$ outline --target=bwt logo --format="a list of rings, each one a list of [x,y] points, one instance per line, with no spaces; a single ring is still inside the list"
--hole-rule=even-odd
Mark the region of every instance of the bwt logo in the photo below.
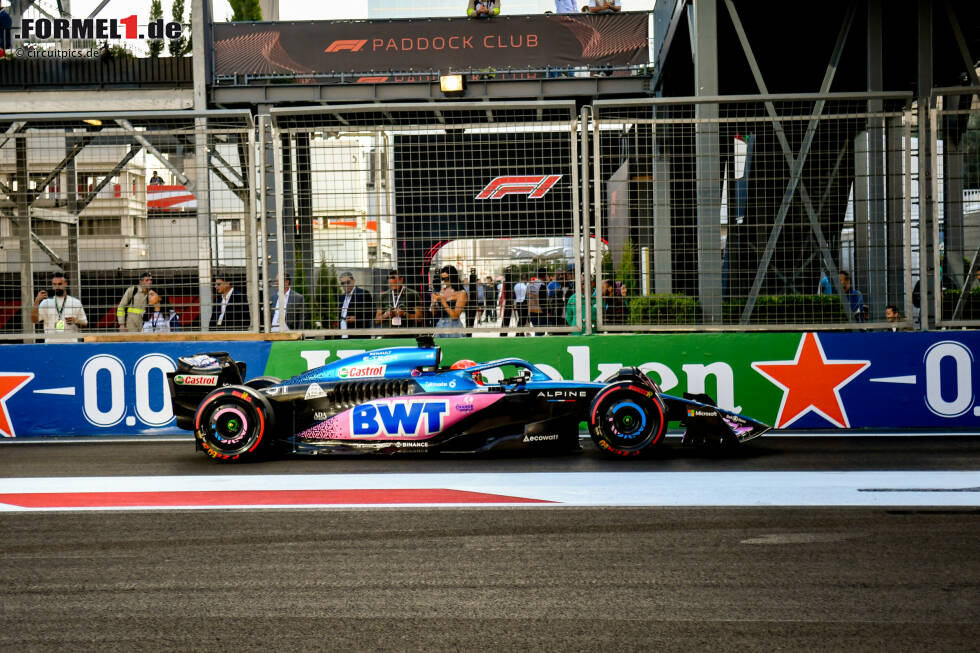
[[[564,175],[554,175],[512,176],[500,176],[493,179],[474,199],[479,200],[498,200],[509,194],[525,195],[530,199],[541,199]]]
[[[326,53],[333,53],[343,51],[357,52],[361,50],[367,42],[366,38],[365,40],[335,40],[323,51]]]
[[[432,435],[442,430],[444,415],[448,413],[448,406],[446,401],[408,401],[393,403],[369,403],[355,407],[351,412],[351,432],[354,437],[398,436],[409,436]]]

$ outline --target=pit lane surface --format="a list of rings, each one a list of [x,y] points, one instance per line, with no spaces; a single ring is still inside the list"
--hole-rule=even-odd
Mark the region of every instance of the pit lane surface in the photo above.
[[[980,488],[967,484],[932,493],[925,506],[773,508],[605,507],[499,507],[364,509],[292,509],[0,512],[0,650],[285,650],[484,650],[544,648],[548,650],[675,649],[972,650],[979,635]],[[650,461],[607,461],[589,446],[583,454],[550,458],[297,459],[250,465],[214,465],[185,442],[0,446],[0,479],[90,479],[95,490],[130,477],[182,476],[236,480],[255,477],[439,474],[449,478],[480,474],[510,478],[514,474],[705,473],[755,473],[762,478],[782,472],[908,472],[909,480],[924,472],[976,473],[980,468],[980,438],[774,438],[758,441],[734,459],[672,451]],[[946,505],[953,494],[968,498],[965,508]]]

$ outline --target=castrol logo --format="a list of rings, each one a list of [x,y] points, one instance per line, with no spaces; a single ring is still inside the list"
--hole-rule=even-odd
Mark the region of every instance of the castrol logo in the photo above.
[[[179,385],[204,386],[216,386],[218,382],[218,377],[209,375],[176,375],[174,378],[174,382]]]
[[[362,365],[356,366],[343,367],[338,370],[338,377],[342,379],[354,379],[374,377],[384,377],[387,365]]]

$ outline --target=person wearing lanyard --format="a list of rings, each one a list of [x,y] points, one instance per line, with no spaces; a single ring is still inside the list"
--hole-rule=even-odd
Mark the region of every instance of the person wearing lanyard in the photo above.
[[[165,304],[164,299],[156,290],[151,288],[148,293],[147,304],[147,310],[144,315],[143,330],[144,333],[168,333],[177,331],[179,327],[179,317],[173,309],[169,309],[169,314],[164,314]]]
[[[369,292],[356,286],[356,282],[351,272],[342,272],[339,277],[339,282],[343,292],[339,297],[340,311],[340,329],[345,330],[355,328],[371,328],[371,312],[372,298]]]
[[[386,328],[406,328],[410,326],[416,326],[422,318],[421,298],[419,293],[404,285],[404,280],[398,270],[390,270],[388,277],[389,293],[384,294],[384,300],[378,308],[375,317],[376,326]]]
[[[87,318],[81,302],[77,299],[67,294],[67,281],[65,275],[59,271],[53,274],[51,283],[54,297],[48,297],[47,292],[42,289],[36,296],[31,313],[31,319],[33,323],[44,322],[45,342],[77,342],[80,328],[87,326]]]

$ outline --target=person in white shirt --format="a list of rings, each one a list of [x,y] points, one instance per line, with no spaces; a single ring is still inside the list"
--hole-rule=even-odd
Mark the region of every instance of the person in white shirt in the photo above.
[[[355,278],[351,272],[345,271],[339,275],[338,279],[342,291],[338,298],[338,305],[340,316],[339,325],[342,330],[358,328],[370,328],[374,316],[373,305],[373,299],[371,293],[363,288],[357,287]],[[341,337],[348,338],[347,333]]]
[[[520,280],[514,284],[514,304],[518,327],[525,326],[528,324],[528,310],[526,301],[527,287],[528,287],[526,275],[521,275]],[[520,332],[517,336],[524,336]]]
[[[212,331],[222,330],[231,331],[239,330],[244,331],[250,327],[250,313],[246,298],[243,293],[232,285],[225,275],[215,275],[215,285],[216,295],[209,328]]]
[[[572,13],[576,13],[579,11],[574,0],[555,0],[555,14]]]
[[[469,0],[466,12],[468,17],[482,19],[488,18],[499,15],[501,0]]]
[[[284,281],[285,293],[279,292],[274,307],[271,328],[271,332],[278,332],[294,330],[301,330],[305,328],[305,299],[303,295],[291,289],[291,279],[289,274],[284,274]],[[278,290],[278,278],[275,284]]]
[[[165,307],[165,302],[160,294],[154,289],[150,289],[148,293],[147,302],[147,307],[144,313],[144,320],[142,329],[144,333],[170,333],[178,330],[179,326],[179,317],[173,309],[167,311]]]
[[[49,297],[45,290],[40,290],[35,299],[31,313],[31,319],[33,323],[43,322],[46,342],[78,342],[80,329],[87,326],[87,318],[81,301],[67,294],[67,280],[64,274],[60,272],[55,272],[52,277],[51,283],[54,297]]]
[[[590,0],[589,2],[588,9],[590,13],[615,13],[621,11],[621,3],[617,0]]]

